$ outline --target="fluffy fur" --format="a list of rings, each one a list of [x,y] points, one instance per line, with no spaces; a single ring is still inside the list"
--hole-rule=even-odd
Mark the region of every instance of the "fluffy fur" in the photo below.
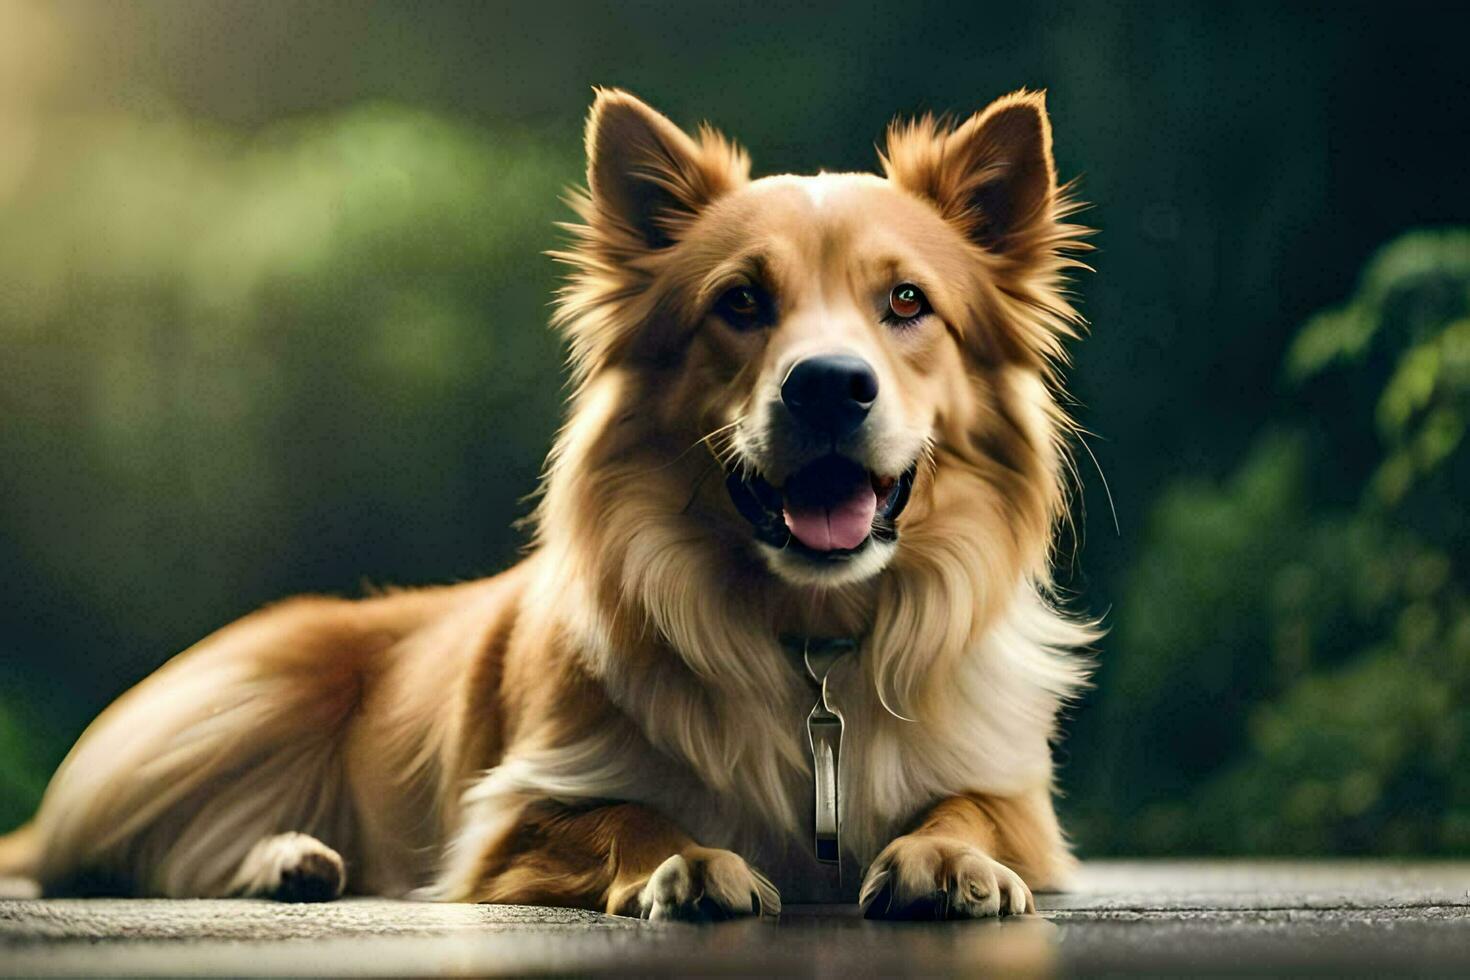
[[[581,220],[560,259],[571,267],[555,321],[568,339],[574,384],[568,420],[551,451],[530,554],[517,566],[489,580],[350,601],[309,597],[270,607],[222,630],[161,669],[109,708],[63,762],[33,823],[0,843],[0,872],[36,877],[47,892],[328,898],[346,890],[447,900],[536,901],[686,919],[772,912],[790,898],[858,897],[859,877],[838,877],[811,859],[811,793],[804,720],[812,695],[780,637],[821,634],[863,638],[860,655],[838,666],[833,693],[846,715],[842,789],[846,861],[867,874],[863,902],[873,915],[988,915],[1031,908],[1029,887],[1058,885],[1071,862],[1051,809],[1051,741],[1059,707],[1083,683],[1091,628],[1057,612],[1049,583],[1050,545],[1063,514],[1069,424],[1057,401],[1064,344],[1080,322],[1062,291],[1083,230],[1065,222],[1072,206],[1055,184],[1050,129],[1040,94],[1015,93],[956,126],[928,118],[890,128],[882,165],[885,174],[750,179],[745,154],[708,128],[692,138],[624,92],[600,91],[588,122],[588,187],[571,201]],[[912,502],[895,521],[897,541],[873,541],[842,565],[811,562],[754,540],[723,488],[726,472],[780,481],[803,464],[801,440],[779,409],[781,380],[796,358],[830,349],[852,350],[873,363],[883,393],[853,445],[840,447],[877,474],[914,468]],[[738,330],[710,311],[731,284],[754,283],[779,299],[779,312],[758,330]],[[921,282],[935,312],[899,330],[875,306],[899,278]]]

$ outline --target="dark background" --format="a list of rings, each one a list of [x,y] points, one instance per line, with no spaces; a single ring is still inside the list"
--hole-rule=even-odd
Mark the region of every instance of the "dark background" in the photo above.
[[[1078,178],[1099,249],[1076,288],[1093,335],[1075,348],[1071,385],[1100,470],[1080,449],[1079,538],[1063,541],[1058,571],[1077,608],[1107,615],[1097,690],[1073,711],[1060,757],[1065,814],[1085,855],[1152,851],[1470,853],[1470,612],[1466,596],[1465,319],[1470,297],[1468,158],[1470,8],[1452,4],[853,4],[0,2],[0,824],[20,821],[89,717],[169,655],[258,604],[298,591],[357,593],[365,584],[445,581],[492,572],[509,564],[562,397],[559,345],[546,329],[562,188],[581,179],[580,132],[592,85],[625,86],[688,127],[707,119],[749,147],[758,173],[874,168],[874,144],[894,114],[974,110],[1018,86],[1047,89],[1061,174]]]

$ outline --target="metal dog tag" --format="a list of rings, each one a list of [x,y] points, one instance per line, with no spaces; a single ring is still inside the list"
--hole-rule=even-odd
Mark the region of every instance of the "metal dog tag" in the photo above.
[[[807,718],[813,765],[815,798],[814,815],[814,843],[816,858],[820,863],[835,864],[840,863],[840,804],[839,797],[841,746],[844,721],[841,713],[829,698],[828,681],[832,667],[856,646],[852,640],[808,640],[803,643],[803,660],[808,675],[815,687],[818,699]]]

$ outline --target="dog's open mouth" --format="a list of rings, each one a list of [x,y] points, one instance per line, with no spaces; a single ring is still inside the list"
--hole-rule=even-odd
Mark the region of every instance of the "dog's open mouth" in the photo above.
[[[871,539],[893,541],[897,534],[894,522],[908,502],[914,471],[913,466],[899,476],[882,476],[845,457],[829,454],[795,471],[779,489],[759,476],[731,473],[726,485],[737,510],[752,524],[757,539],[778,548],[792,548],[822,560],[841,560],[861,550]]]

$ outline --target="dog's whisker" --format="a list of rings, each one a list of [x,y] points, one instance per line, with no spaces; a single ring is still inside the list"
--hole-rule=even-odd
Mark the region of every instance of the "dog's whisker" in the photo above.
[[[716,462],[712,462],[704,468],[696,479],[693,486],[689,497],[680,513],[688,513],[693,506],[705,481],[711,472],[713,472],[718,464]]]
[[[1079,427],[1074,430],[1080,443],[1092,461],[1102,483],[1109,506],[1117,536],[1121,537],[1121,530],[1112,494],[1106,477],[1095,454],[1085,439],[1084,431]]]
[[[719,459],[719,451],[711,445],[711,441],[731,430],[738,426],[742,420],[738,419],[721,426],[698,438],[678,454],[668,461],[652,468],[647,472],[654,473],[670,468],[685,458],[688,454],[703,444]]]

